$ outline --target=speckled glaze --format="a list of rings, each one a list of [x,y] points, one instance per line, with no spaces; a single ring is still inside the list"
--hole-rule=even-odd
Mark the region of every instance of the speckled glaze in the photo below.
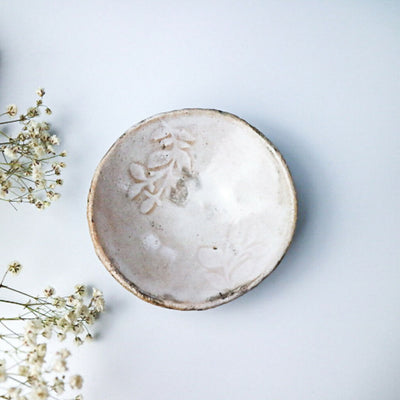
[[[182,310],[202,310],[223,304],[241,295],[254,287],[273,271],[284,255],[290,243],[295,229],[297,210],[295,190],[287,165],[278,151],[261,133],[241,119],[231,114],[215,110],[199,109],[185,109],[156,115],[137,124],[120,137],[103,158],[94,175],[88,199],[88,219],[91,235],[97,254],[104,265],[122,285],[142,299],[157,305]]]

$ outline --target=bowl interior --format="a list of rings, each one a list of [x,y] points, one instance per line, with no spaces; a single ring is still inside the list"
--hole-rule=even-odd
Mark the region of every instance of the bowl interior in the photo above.
[[[255,286],[277,266],[291,242],[296,222],[296,198],[292,179],[283,158],[270,142],[246,122],[233,115],[214,110],[186,109],[161,114],[150,118],[129,129],[111,148],[100,163],[94,175],[88,201],[88,217],[91,235],[98,255],[103,263],[119,282],[143,299],[162,306],[179,309],[205,309],[222,304],[237,297]]]

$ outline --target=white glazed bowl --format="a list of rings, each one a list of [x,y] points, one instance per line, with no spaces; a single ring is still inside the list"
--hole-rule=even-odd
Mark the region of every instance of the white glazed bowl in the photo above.
[[[286,252],[295,230],[297,207],[295,189],[286,163],[276,148],[257,130],[241,119],[229,113],[205,109],[183,109],[153,116],[135,125],[117,140],[101,161],[94,175],[88,199],[88,220],[92,239],[99,258],[114,277],[126,288],[142,299],[157,305],[182,310],[199,310],[214,307],[232,300],[253,288],[274,270]]]

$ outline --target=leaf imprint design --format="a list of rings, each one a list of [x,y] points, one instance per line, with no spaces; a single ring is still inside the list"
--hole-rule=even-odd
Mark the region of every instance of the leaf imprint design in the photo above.
[[[205,271],[207,279],[214,288],[221,291],[232,288],[241,282],[245,281],[247,276],[251,276],[253,272],[262,269],[265,263],[266,245],[248,232],[244,232],[231,226],[228,230],[226,237],[222,239],[222,244],[200,246],[197,251],[197,259],[200,265]]]
[[[178,205],[184,205],[188,195],[188,190],[185,181],[194,177],[193,167],[194,159],[192,152],[192,146],[195,141],[194,137],[186,131],[182,130],[166,130],[160,131],[158,130],[150,136],[150,141],[156,145],[156,149],[148,156],[146,163],[143,164],[135,161],[129,165],[129,172],[133,182],[128,189],[127,195],[129,199],[137,201],[141,214],[150,214],[157,206],[161,206],[163,200],[168,199]]]

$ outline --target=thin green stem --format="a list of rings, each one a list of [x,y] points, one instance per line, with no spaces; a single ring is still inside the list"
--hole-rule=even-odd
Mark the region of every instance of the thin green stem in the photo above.
[[[23,321],[36,320],[37,318],[32,317],[26,318],[28,317],[23,317],[17,316],[19,317],[2,317],[1,316],[0,321]]]
[[[38,306],[43,304],[41,303],[23,303],[15,301],[4,299],[0,299],[0,302],[17,305],[23,306],[25,308],[31,309],[30,306]],[[33,309],[31,311],[33,312],[38,311]]]
[[[2,340],[6,343],[16,351],[18,352],[19,351],[18,347],[15,346],[6,339],[3,337],[0,339]]]
[[[15,335],[10,333],[6,333],[4,334],[0,334],[0,341],[2,338],[13,339],[19,339],[20,337],[20,335]]]
[[[2,284],[0,284],[0,288],[8,289],[9,290],[17,293],[28,297],[33,299],[37,301],[38,299],[39,298],[28,294],[24,292],[13,288]]]
[[[17,379],[12,377],[12,376],[8,377],[13,380],[19,384],[19,385],[23,385],[27,387],[31,387],[31,386],[27,384],[27,381],[23,382],[22,382]]]
[[[0,321],[0,324],[10,332],[15,335],[19,336],[17,333],[7,326],[4,322]]]
[[[16,119],[7,121],[0,122],[0,125],[11,124],[9,123],[19,122],[23,120],[20,118]]]
[[[4,281],[8,272],[9,272],[8,268],[7,268],[4,274],[0,283],[0,288],[3,287],[5,287],[3,284]]]

